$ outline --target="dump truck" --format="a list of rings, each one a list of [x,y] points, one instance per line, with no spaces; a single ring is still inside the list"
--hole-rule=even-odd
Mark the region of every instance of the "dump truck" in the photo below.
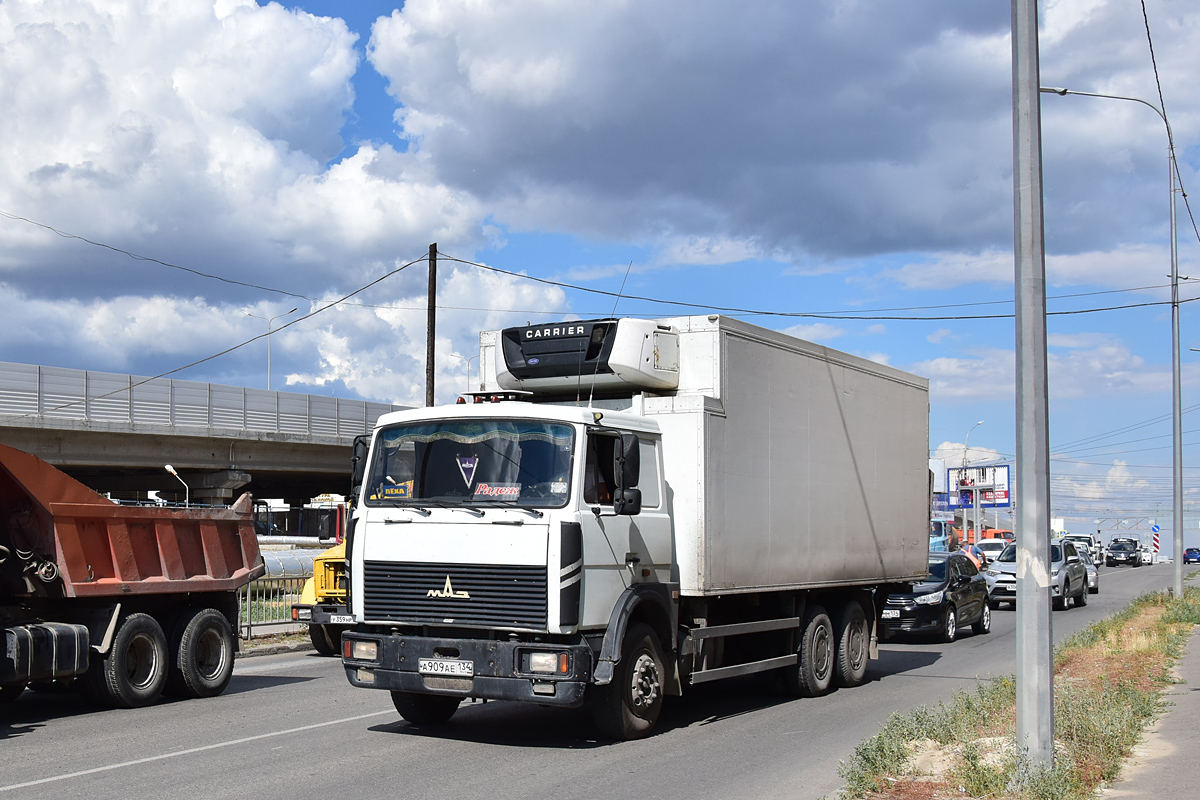
[[[927,575],[929,554],[928,381],[922,377],[733,319],[713,315],[653,320],[605,319],[534,325],[481,333],[482,390],[449,405],[396,412],[380,417],[354,479],[361,484],[346,537],[353,627],[342,634],[342,663],[352,686],[388,691],[401,717],[420,726],[446,722],[464,699],[505,700],[564,707],[589,706],[601,734],[618,740],[649,735],[667,696],[683,695],[699,684],[754,673],[790,696],[813,696],[864,682],[889,592],[906,589]]]
[[[252,498],[246,493],[230,508],[176,508],[118,505],[35,456],[0,444],[0,624],[4,646],[0,654],[0,698],[11,701],[25,689],[79,684],[94,700],[110,706],[131,708],[155,703],[165,691],[178,697],[208,697],[222,693],[231,678],[237,645],[238,589],[265,572],[253,527]]]

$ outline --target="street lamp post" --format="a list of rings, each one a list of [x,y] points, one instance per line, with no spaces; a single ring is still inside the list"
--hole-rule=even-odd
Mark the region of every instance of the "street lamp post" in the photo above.
[[[1055,87],[1040,87],[1040,92],[1055,94],[1060,96],[1075,95],[1121,100],[1138,103],[1152,109],[1164,123],[1168,142],[1169,197],[1171,271],[1172,351],[1173,383],[1172,397],[1173,411],[1173,506],[1174,591],[1176,598],[1183,595],[1183,568],[1181,557],[1183,547],[1182,450],[1180,334],[1179,327],[1179,282],[1176,219],[1176,162],[1172,130],[1163,111],[1152,103],[1145,100],[1133,97],[1079,91]]]
[[[179,475],[173,466],[169,464],[164,466],[166,471],[178,479],[185,489],[185,507],[190,507],[190,489],[187,484]]]
[[[264,320],[268,322],[267,333],[267,390],[271,390],[271,342],[272,324],[274,320],[292,313],[298,310],[297,306],[287,312],[269,317],[270,318],[245,312],[247,316]]]
[[[973,430],[985,422],[980,419],[968,432],[964,440],[964,450],[962,462],[962,478],[965,479],[966,475],[965,470],[968,464],[969,437]],[[974,489],[972,494],[975,510],[975,516],[976,528],[978,528],[978,494]],[[964,510],[964,530],[966,530],[966,514]]]

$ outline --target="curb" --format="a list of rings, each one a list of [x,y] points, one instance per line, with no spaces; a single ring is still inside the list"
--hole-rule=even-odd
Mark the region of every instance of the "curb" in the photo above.
[[[296,643],[253,645],[245,647],[235,654],[235,659],[286,653],[311,651],[315,650],[310,642],[294,642]]]

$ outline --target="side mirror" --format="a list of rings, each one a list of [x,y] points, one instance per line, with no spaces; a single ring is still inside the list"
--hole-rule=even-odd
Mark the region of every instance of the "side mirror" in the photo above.
[[[622,433],[614,449],[614,461],[613,474],[616,481],[616,489],[631,489],[636,487],[640,478],[640,457],[639,440],[636,434],[628,433]],[[614,499],[618,493],[614,492]]]
[[[359,496],[364,479],[366,467],[366,459],[369,451],[370,435],[358,435],[353,440],[351,457],[352,473],[350,494],[355,500]]]
[[[615,490],[613,498],[613,506],[615,515],[626,515],[631,516],[638,515],[641,509],[642,497],[640,489],[634,488],[624,488]]]

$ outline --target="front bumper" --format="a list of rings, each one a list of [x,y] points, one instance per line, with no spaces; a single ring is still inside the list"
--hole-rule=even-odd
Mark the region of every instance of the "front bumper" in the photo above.
[[[896,611],[897,617],[888,619],[882,618],[878,621],[879,636],[886,639],[897,633],[923,633],[940,631],[943,625],[944,603],[933,605],[916,603],[909,601],[896,602],[890,598],[882,614]]]
[[[343,663],[349,683],[357,687],[440,695],[518,701],[565,707],[581,707],[592,674],[594,654],[588,644],[554,644],[473,639],[434,638],[399,634],[377,634],[353,631],[343,634]],[[470,678],[423,674],[419,671],[419,659],[436,659],[472,662],[474,674]],[[568,668],[564,674],[533,673],[528,668],[528,655],[533,652],[567,654]],[[354,641],[374,641],[378,648],[378,657],[373,661],[344,657]]]
[[[293,604],[292,609],[292,619],[295,621],[321,625],[342,624],[354,624],[353,616],[347,606],[338,604],[321,604],[311,605]]]

